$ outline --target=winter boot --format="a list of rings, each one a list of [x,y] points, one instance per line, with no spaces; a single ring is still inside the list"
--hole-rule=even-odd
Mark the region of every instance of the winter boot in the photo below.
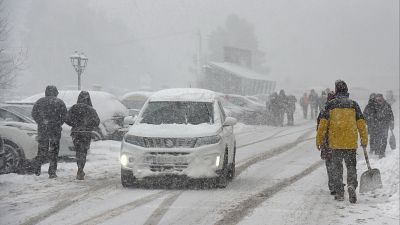
[[[336,195],[336,191],[330,191],[330,195]]]
[[[76,178],[78,180],[84,180],[85,174],[83,171],[84,170],[78,170]]]
[[[35,169],[35,174],[36,176],[40,176],[41,174],[41,167]]]
[[[56,173],[51,173],[50,175],[49,173],[49,178],[52,179],[58,178],[57,177]]]
[[[334,199],[337,201],[344,201],[344,193],[342,192],[336,192]]]
[[[349,186],[348,188],[349,200],[350,203],[355,203],[357,202],[357,198],[355,188],[353,186]]]

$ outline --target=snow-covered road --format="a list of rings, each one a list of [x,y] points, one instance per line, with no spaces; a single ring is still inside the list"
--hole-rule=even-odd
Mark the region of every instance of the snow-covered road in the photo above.
[[[335,202],[328,192],[326,173],[315,147],[315,124],[304,120],[294,127],[273,127],[240,125],[236,128],[237,148],[236,162],[237,176],[225,189],[199,188],[124,188],[120,185],[119,142],[107,141],[93,143],[86,168],[87,174],[85,181],[75,181],[76,167],[75,163],[59,163],[58,178],[50,181],[45,173],[47,164],[43,167],[41,176],[8,174],[0,176],[0,224],[160,224],[342,224],[362,224],[367,221],[373,224],[398,224],[399,214],[394,212],[398,206],[398,192],[392,193],[398,185],[398,176],[386,166],[382,173],[385,186],[393,186],[372,194],[359,196],[359,204],[351,205],[347,202]],[[398,150],[389,153],[385,163],[398,168]],[[360,159],[359,166],[359,175],[364,170],[365,166]],[[385,178],[386,171],[395,177]],[[372,156],[373,165],[379,161]],[[380,217],[375,216],[381,211]]]

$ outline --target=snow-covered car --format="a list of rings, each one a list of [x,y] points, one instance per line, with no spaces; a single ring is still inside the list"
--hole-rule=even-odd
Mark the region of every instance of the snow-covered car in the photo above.
[[[35,158],[38,149],[37,134],[37,125],[31,116],[33,104],[5,104],[0,106],[0,135],[4,142],[4,146],[6,166],[3,172],[16,172],[24,169],[23,167],[30,164],[28,162]],[[64,124],[60,141],[60,146],[59,157],[64,158],[70,158],[75,157],[75,153],[71,137],[70,136],[70,127]]]
[[[246,124],[255,125],[266,124],[266,107],[265,105],[251,99],[251,97],[244,96],[231,94],[219,94],[219,98],[222,104],[228,115],[238,119],[239,122]]]
[[[4,142],[2,137],[0,135],[0,171],[5,171],[6,161],[6,156],[4,148]]]
[[[180,177],[198,179],[204,178],[216,181],[217,186],[225,187],[228,181],[234,177],[235,171],[235,138],[232,127],[236,124],[236,119],[226,116],[217,94],[211,91],[201,89],[183,88],[181,89],[168,89],[157,92],[151,96],[142,109],[137,119],[123,139],[120,152],[121,170],[121,181],[123,186],[128,186],[149,177],[168,175],[175,175]]]
[[[141,109],[147,100],[154,92],[140,91],[134,91],[136,92],[131,92],[127,93],[120,98],[121,102],[128,108],[130,117],[131,116],[137,116],[139,113]]]
[[[124,127],[124,118],[128,116],[128,109],[119,101],[117,97],[109,93],[101,91],[88,91],[90,94],[93,106],[96,110],[99,116],[101,122],[98,130],[96,131],[99,138],[104,139],[121,140],[126,131]],[[81,91],[75,90],[60,90],[58,97],[63,100],[68,108],[75,104],[76,104],[78,96]],[[40,93],[29,97],[20,102],[25,102],[34,103],[40,98],[44,96],[44,93]]]

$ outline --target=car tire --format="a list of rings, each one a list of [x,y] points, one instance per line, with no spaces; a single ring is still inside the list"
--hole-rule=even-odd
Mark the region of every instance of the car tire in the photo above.
[[[233,158],[232,162],[229,167],[228,176],[228,180],[230,181],[234,179],[235,175],[235,166],[236,150],[236,145],[235,143],[233,154]]]
[[[121,182],[122,186],[126,188],[129,187],[133,187],[136,179],[135,178],[132,171],[123,169],[121,167]]]
[[[228,184],[228,175],[229,171],[228,164],[228,151],[226,151],[224,156],[223,165],[222,169],[221,170],[220,174],[217,178],[217,180],[216,184],[218,188],[225,188]]]
[[[22,163],[24,158],[19,147],[11,141],[5,140],[4,143],[4,152],[5,162],[4,173],[7,173],[20,172]]]

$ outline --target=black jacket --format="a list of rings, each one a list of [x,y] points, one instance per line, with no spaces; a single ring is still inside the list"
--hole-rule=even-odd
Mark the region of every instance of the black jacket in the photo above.
[[[73,105],[69,110],[67,116],[66,123],[72,127],[71,134],[72,137],[83,136],[91,136],[91,131],[95,130],[100,124],[100,120],[96,111],[92,106],[92,105],[89,93],[83,90],[78,97],[77,104]]]
[[[46,86],[45,97],[41,98],[34,104],[31,115],[35,121],[38,125],[38,139],[60,139],[61,136],[62,126],[65,120],[67,109],[64,102],[61,99],[57,98],[58,92],[57,88],[54,86]]]

